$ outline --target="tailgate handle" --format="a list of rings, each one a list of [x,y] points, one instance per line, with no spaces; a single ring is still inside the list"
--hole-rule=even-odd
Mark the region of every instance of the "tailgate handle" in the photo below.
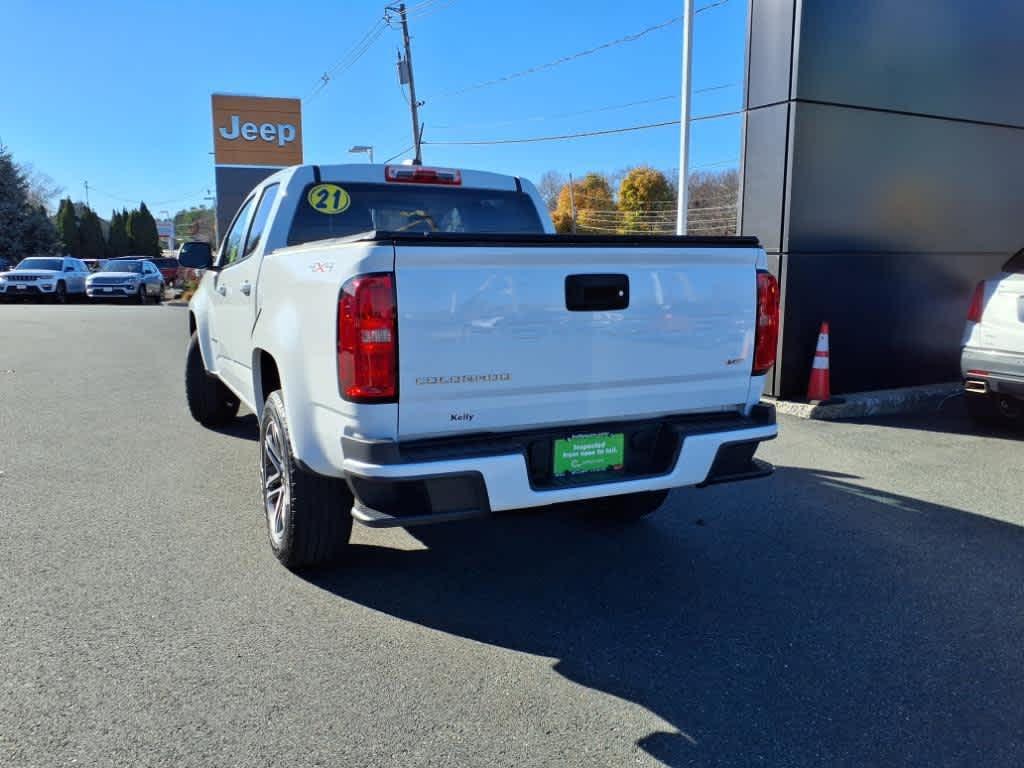
[[[583,274],[579,275],[570,275],[565,278],[565,292],[566,308],[570,311],[602,311],[627,309],[629,302],[629,283],[628,276],[624,274]]]

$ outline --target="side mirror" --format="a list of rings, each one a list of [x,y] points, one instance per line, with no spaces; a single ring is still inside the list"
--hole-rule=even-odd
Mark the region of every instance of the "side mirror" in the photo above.
[[[76,269],[72,266],[66,266],[64,270],[66,272],[74,272],[75,270]]]
[[[212,266],[213,260],[212,251],[209,243],[196,241],[183,244],[179,252],[178,260],[181,265],[189,268],[198,269],[208,269]]]

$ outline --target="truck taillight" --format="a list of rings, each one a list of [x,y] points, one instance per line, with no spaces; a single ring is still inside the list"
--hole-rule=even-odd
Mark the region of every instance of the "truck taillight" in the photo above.
[[[779,285],[777,279],[767,271],[757,271],[757,320],[755,332],[753,364],[753,375],[763,375],[776,363],[780,317],[780,306]]]
[[[983,281],[977,284],[970,303],[967,315],[968,322],[981,323],[984,309],[985,282]]]
[[[342,288],[338,305],[337,328],[337,362],[339,386],[342,397],[347,401],[369,403],[396,402],[398,393],[397,320],[394,279],[392,273],[357,276],[347,281]]]
[[[387,165],[385,169],[385,179],[389,182],[400,182],[457,186],[462,184],[461,172],[456,169],[435,168],[419,166],[395,166]]]

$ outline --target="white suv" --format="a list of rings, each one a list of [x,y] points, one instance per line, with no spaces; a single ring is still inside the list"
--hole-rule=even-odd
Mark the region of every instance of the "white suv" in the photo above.
[[[0,274],[0,298],[10,299],[33,298],[48,298],[58,303],[64,303],[72,296],[85,296],[86,279],[90,273],[87,266],[81,260],[70,257],[30,257],[21,261],[13,270]]]
[[[971,302],[963,342],[961,365],[968,410],[975,420],[982,423],[1005,422],[1024,425],[1024,250],[1020,250],[1006,263],[1001,274],[978,284]]]

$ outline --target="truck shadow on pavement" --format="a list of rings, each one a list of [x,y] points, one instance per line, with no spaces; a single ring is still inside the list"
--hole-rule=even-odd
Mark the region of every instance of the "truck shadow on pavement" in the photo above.
[[[210,430],[223,435],[245,440],[258,441],[260,428],[259,422],[255,414],[249,412],[245,412],[241,415],[232,421],[227,426],[212,428]]]
[[[343,569],[306,575],[314,584],[341,597],[410,622],[499,647],[558,659],[554,668],[571,681],[646,707],[676,730],[632,734],[640,748],[669,766],[974,765],[1024,765],[1024,534],[1022,528],[965,512],[864,487],[850,476],[782,467],[772,479],[711,489],[676,491],[663,511],[630,528],[601,525],[564,512],[506,515],[487,521],[410,529],[429,548],[413,551],[354,545],[350,562]]]

